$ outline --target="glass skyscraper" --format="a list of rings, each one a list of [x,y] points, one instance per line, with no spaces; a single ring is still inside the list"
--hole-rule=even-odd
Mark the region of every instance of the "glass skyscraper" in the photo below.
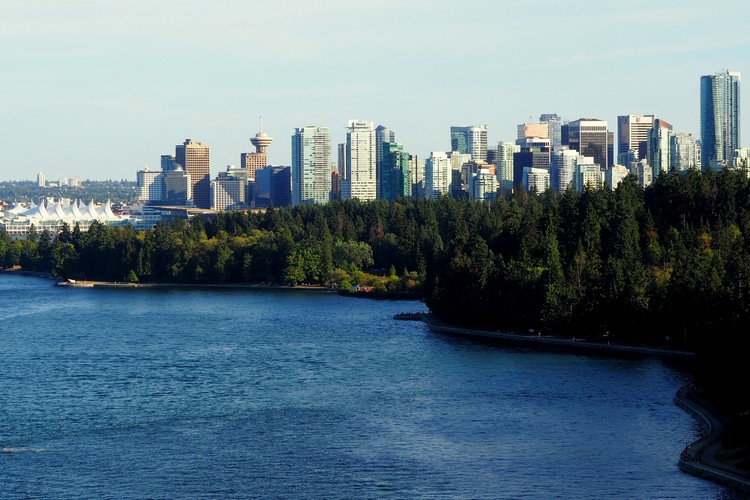
[[[720,168],[728,164],[739,144],[740,130],[740,93],[739,89],[740,73],[726,70],[717,74],[700,76],[700,103],[702,163],[704,168]]]

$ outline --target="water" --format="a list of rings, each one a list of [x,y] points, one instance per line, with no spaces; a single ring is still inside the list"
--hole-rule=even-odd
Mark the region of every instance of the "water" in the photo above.
[[[733,497],[720,486],[679,472],[676,463],[683,446],[697,437],[694,420],[671,403],[687,376],[657,360],[609,359],[495,346],[431,333],[420,323],[391,320],[394,313],[424,309],[420,303],[360,300],[327,294],[248,290],[141,290],[62,289],[40,279],[0,274],[0,498],[265,498],[648,498],[703,499]]]

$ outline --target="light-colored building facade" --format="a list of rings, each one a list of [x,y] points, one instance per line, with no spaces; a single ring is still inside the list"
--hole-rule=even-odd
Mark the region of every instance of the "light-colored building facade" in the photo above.
[[[582,191],[586,188],[599,189],[603,187],[604,183],[604,174],[599,164],[595,162],[593,157],[579,156],[576,164],[576,168],[574,176],[574,184],[577,191]]]
[[[672,163],[671,156],[671,145],[672,125],[661,119],[655,119],[653,126],[649,131],[647,143],[647,159],[653,170],[653,178],[657,178],[661,175],[669,172]]]
[[[552,153],[552,160],[550,166],[550,188],[560,193],[562,193],[574,184],[574,179],[575,169],[579,156],[578,152],[563,146]]]
[[[497,197],[498,186],[497,175],[494,166],[488,166],[486,167],[478,168],[471,178],[470,198],[482,202],[487,202],[492,201]]]
[[[453,126],[450,128],[451,136],[451,151],[455,151],[462,153],[470,154],[473,161],[487,161],[487,125],[477,125],[475,126]]]
[[[630,151],[634,151],[638,159],[641,159],[639,152],[642,144],[648,140],[648,134],[653,125],[655,115],[632,114],[618,116],[617,123],[618,147],[618,157]]]
[[[165,200],[164,187],[164,173],[161,171],[151,171],[146,167],[142,170],[136,171],[137,188],[138,192],[137,197],[137,201],[148,202]]]
[[[362,201],[376,200],[377,194],[376,158],[377,153],[375,133],[373,122],[357,120],[349,120],[347,130],[346,155],[346,175],[342,182],[342,199],[358,199]]]
[[[425,197],[429,199],[437,199],[441,194],[448,193],[450,188],[451,172],[452,171],[449,157],[446,152],[431,152],[430,156],[425,160]]]
[[[520,146],[514,142],[504,141],[498,142],[497,153],[497,174],[500,190],[509,191],[514,188],[514,172],[513,163],[514,153],[520,152]]]
[[[605,181],[606,187],[611,190],[615,190],[622,180],[630,173],[627,167],[623,165],[616,164],[609,168],[605,172]]]
[[[671,160],[672,170],[681,171],[685,171],[691,169],[700,169],[701,163],[700,143],[696,140],[692,134],[683,132],[673,134],[671,138],[670,149],[671,147]]]
[[[291,200],[293,206],[304,204],[316,204],[327,203],[331,198],[331,145],[330,132],[327,127],[309,126],[295,129],[292,140],[291,188],[292,192]]]

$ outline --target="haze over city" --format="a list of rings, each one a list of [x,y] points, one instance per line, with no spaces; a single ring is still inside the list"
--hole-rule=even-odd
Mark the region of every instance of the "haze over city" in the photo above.
[[[409,152],[425,157],[431,151],[450,150],[450,125],[488,124],[488,144],[515,139],[516,124],[537,120],[541,113],[556,113],[568,121],[587,116],[603,119],[615,131],[617,115],[647,113],[671,122],[676,130],[699,136],[699,77],[725,68],[747,73],[750,33],[747,29],[750,3],[738,1],[595,2],[589,1],[475,2],[458,11],[456,2],[428,1],[357,3],[335,0],[316,2],[258,2],[222,1],[208,6],[202,2],[134,0],[121,5],[84,0],[64,2],[46,0],[5,5],[0,38],[6,48],[0,55],[0,76],[4,84],[0,130],[5,153],[0,178],[12,180],[33,179],[40,170],[49,178],[135,179],[135,171],[146,165],[158,169],[160,155],[171,153],[187,137],[211,145],[211,176],[238,162],[240,153],[254,150],[248,139],[259,130],[258,116],[264,116],[264,129],[275,141],[268,151],[269,163],[290,165],[293,128],[314,124],[331,127],[333,143],[344,142],[347,119],[357,118],[388,126]],[[741,127],[741,146],[750,146],[750,126]],[[749,114],[747,102],[742,104],[742,117]]]

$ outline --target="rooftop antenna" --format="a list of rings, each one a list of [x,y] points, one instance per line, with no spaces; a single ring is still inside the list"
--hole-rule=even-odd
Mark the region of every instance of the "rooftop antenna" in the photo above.
[[[263,122],[262,115],[260,115],[259,118],[260,131],[262,134],[263,130]]]

